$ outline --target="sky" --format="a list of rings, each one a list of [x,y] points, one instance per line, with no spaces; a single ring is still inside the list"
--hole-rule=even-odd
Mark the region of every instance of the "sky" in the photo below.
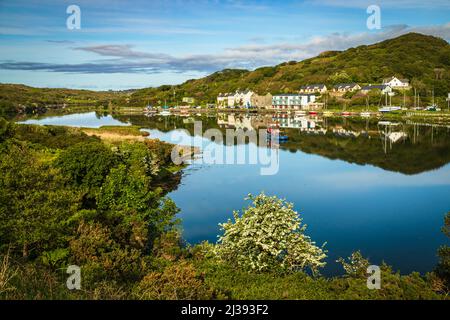
[[[79,88],[95,90],[120,90],[181,83],[189,79],[202,77],[225,68],[242,68],[251,70],[263,66],[271,66],[287,61],[309,58],[327,50],[344,50],[358,45],[374,43],[410,32],[416,32],[438,36],[450,42],[450,0],[377,0],[287,0],[281,1],[257,0],[136,0],[132,1],[118,0],[0,0],[0,83],[18,83],[38,87],[54,87]],[[373,14],[366,11],[371,4],[380,7],[380,29],[368,29],[367,20]],[[67,28],[67,20],[73,23],[72,12],[66,13],[70,5],[76,5],[80,10],[80,28]]]

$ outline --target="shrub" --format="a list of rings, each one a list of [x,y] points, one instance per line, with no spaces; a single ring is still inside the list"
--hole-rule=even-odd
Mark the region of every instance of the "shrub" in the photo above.
[[[435,271],[436,275],[440,278],[446,288],[445,287],[445,291],[450,292],[450,246],[441,246],[438,251],[438,255],[440,259]],[[450,213],[447,213],[444,220],[444,226],[441,231],[448,237],[450,238]]]
[[[366,275],[366,271],[368,266],[369,266],[369,261],[363,257],[360,251],[355,251],[357,252],[353,252],[351,256],[347,258],[347,260],[340,258],[335,262],[337,262],[341,263],[347,275],[352,276],[357,276]]]
[[[110,149],[100,142],[93,142],[89,143],[80,143],[70,147],[61,154],[57,160],[56,164],[64,175],[70,178],[70,180],[74,185],[86,187],[90,190],[100,187],[111,169],[116,163],[116,157]]]
[[[293,210],[293,205],[277,198],[261,194],[255,197],[251,195],[247,198],[253,201],[253,205],[244,210],[241,217],[238,212],[234,212],[234,223],[230,220],[220,226],[225,233],[220,238],[216,250],[217,257],[230,264],[248,271],[265,271],[274,270],[288,272],[302,270],[308,267],[315,272],[326,263],[322,261],[326,256],[323,248],[317,247],[305,233],[306,225],[302,225],[302,221],[297,212]]]
[[[214,297],[214,290],[211,289],[204,283],[203,276],[198,274],[193,265],[185,261],[181,261],[181,262],[171,265],[162,272],[154,272],[150,273],[138,284],[133,292],[135,297],[138,299],[167,300],[185,300],[210,299]]]

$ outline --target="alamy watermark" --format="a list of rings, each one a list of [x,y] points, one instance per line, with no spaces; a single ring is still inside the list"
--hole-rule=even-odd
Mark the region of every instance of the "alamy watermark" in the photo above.
[[[241,165],[245,164],[260,165],[260,175],[274,175],[278,173],[279,167],[279,147],[280,137],[278,129],[269,130],[263,129],[256,130],[226,129],[224,138],[223,132],[218,129],[209,129],[203,132],[201,121],[194,121],[194,136],[192,137],[187,130],[182,130],[174,131],[171,135],[171,141],[177,144],[173,149],[171,155],[172,161],[178,165],[192,162],[202,164],[214,164]],[[201,157],[195,157],[195,151],[191,152],[193,146],[201,149]],[[246,147],[232,147],[241,145]]]
[[[369,30],[380,30],[381,28],[381,8],[377,5],[371,5],[367,8],[366,12],[370,15],[367,19],[366,25]]]
[[[71,15],[67,18],[66,23],[67,29],[72,30],[78,29],[77,30],[81,29],[81,10],[79,6],[77,5],[69,5],[66,10],[66,13]]]
[[[67,279],[66,284],[67,288],[70,290],[81,290],[81,269],[79,266],[75,265],[69,265],[67,269],[66,273],[70,275]]]
[[[366,271],[369,276],[367,279],[367,288],[370,290],[377,290],[381,289],[381,270],[379,266],[375,265],[370,265],[367,269]]]

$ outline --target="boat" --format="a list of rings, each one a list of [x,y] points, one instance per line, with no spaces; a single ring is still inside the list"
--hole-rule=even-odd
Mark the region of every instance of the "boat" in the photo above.
[[[360,116],[366,118],[367,118],[371,116],[371,113],[369,111],[369,98],[367,95],[366,100],[366,110],[360,113]]]
[[[282,142],[286,142],[289,138],[288,137],[284,132],[280,131],[278,127],[269,127],[267,130],[267,140],[274,141]]]
[[[269,134],[268,136],[267,134],[267,139],[272,141],[285,142],[289,140],[288,136],[286,135],[281,135],[281,134],[276,137],[277,136]]]
[[[431,105],[425,108],[425,111],[441,111],[441,110],[436,104],[432,104],[434,105]]]
[[[162,111],[159,113],[159,115],[164,116],[170,116],[171,114],[171,112],[166,110]]]
[[[350,116],[351,114],[351,112],[345,111],[340,114],[343,116]]]
[[[159,115],[164,116],[170,116],[171,114],[171,112],[169,110],[169,106],[165,105],[161,108],[163,109],[159,114]]]
[[[432,99],[432,103],[431,105],[426,107],[425,110],[428,111],[441,111],[441,110],[434,101],[434,88],[433,90]]]
[[[398,106],[387,106],[379,108],[379,112],[386,113],[394,111],[400,111],[402,108]]]
[[[393,106],[391,105],[392,99],[392,97],[396,94],[392,92],[390,93],[386,93],[385,96],[385,106],[381,106],[383,107],[379,108],[379,112],[384,113],[392,112],[394,111],[398,111],[402,110],[402,107],[398,106]],[[389,105],[388,106],[388,102],[389,100]],[[389,99],[388,98],[389,95]]]
[[[317,112],[315,111],[309,111],[309,115],[317,115]]]

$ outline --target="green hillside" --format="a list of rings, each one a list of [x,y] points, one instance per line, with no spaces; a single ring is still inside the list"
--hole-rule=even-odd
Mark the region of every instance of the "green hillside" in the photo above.
[[[253,71],[232,69],[222,70],[200,79],[189,80],[182,84],[173,86],[166,85],[155,88],[147,88],[135,91],[131,90],[118,92],[43,88],[34,88],[22,85],[0,84],[0,115],[10,113],[34,111],[39,108],[52,107],[58,108],[65,105],[138,107],[142,107],[149,103],[160,106],[166,102],[170,105],[181,104],[182,97],[194,97],[197,104],[215,103],[218,94],[239,90],[251,89],[260,94],[271,93],[294,93],[304,84],[324,83],[329,86],[344,82],[357,82],[361,84],[380,83],[382,79],[394,75],[401,78],[408,78],[420,94],[422,104],[431,101],[431,90],[434,89],[438,104],[445,105],[444,99],[450,91],[450,44],[442,39],[415,33],[410,33],[399,37],[368,46],[361,46],[343,51],[326,51],[316,57],[297,62],[286,62],[276,66],[259,68]],[[364,104],[364,99],[356,97],[346,102],[348,106]],[[337,101],[329,100],[329,106]],[[407,97],[408,101],[412,101],[412,97]],[[396,99],[401,99],[400,94]]]
[[[395,75],[402,78],[409,78],[425,99],[431,95],[430,90],[434,88],[436,96],[445,96],[450,90],[450,44],[444,40],[436,37],[414,33],[411,33],[375,44],[361,46],[343,51],[331,51],[325,52],[316,57],[299,62],[288,62],[272,67],[263,67],[253,71],[241,70],[223,70],[203,78],[195,80],[190,80],[180,85],[172,86],[164,86],[139,90],[132,95],[130,105],[142,105],[148,101],[157,105],[162,104],[166,99],[168,104],[180,104],[182,97],[189,96],[196,98],[198,104],[214,103],[218,94],[233,91],[239,89],[251,89],[261,94],[267,93],[296,92],[301,85],[319,83],[330,85],[343,82],[378,83],[384,78]]]
[[[108,106],[110,103],[115,104],[123,104],[127,92],[81,90],[52,88],[35,88],[23,85],[11,84],[0,84],[0,116],[5,116],[19,112],[31,113],[36,111],[43,110],[48,107],[52,108],[60,108],[65,105],[68,106]]]

